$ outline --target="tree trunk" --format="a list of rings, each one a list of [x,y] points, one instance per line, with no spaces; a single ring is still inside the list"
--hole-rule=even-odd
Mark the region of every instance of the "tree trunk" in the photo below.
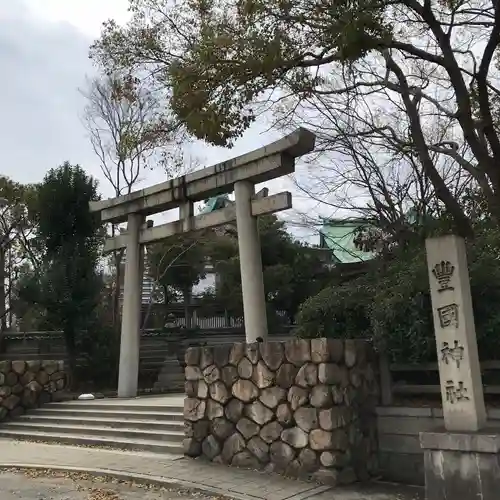
[[[122,274],[121,263],[123,255],[123,251],[114,251],[115,280],[115,286],[113,298],[113,323],[115,327],[119,325],[120,321],[120,297],[122,286],[121,280],[122,278]]]
[[[189,288],[185,288],[183,292],[184,307],[185,317],[185,321],[186,329],[190,329],[192,326],[192,318],[191,303],[192,291],[190,287]]]
[[[3,334],[6,330],[6,321],[7,317],[6,310],[6,302],[5,283],[5,279],[6,275],[5,268],[6,264],[5,259],[5,248],[0,245],[0,329]]]
[[[65,327],[64,331],[64,335],[67,355],[68,361],[67,373],[68,379],[68,388],[70,391],[74,389],[76,380],[76,352],[75,333],[72,328]]]

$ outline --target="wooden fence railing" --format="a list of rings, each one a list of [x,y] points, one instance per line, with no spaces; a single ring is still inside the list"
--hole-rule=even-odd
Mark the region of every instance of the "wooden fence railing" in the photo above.
[[[437,362],[432,363],[412,364],[388,363],[385,357],[381,355],[380,363],[381,401],[382,405],[389,406],[393,404],[397,398],[409,398],[431,396],[438,396],[441,392],[441,387],[439,381],[439,374]],[[500,395],[500,361],[494,360],[480,362],[484,389],[484,395],[489,396]]]
[[[233,343],[243,341],[245,336],[243,327],[204,329],[188,329],[176,327],[172,329],[163,329],[159,330],[153,329],[142,332],[140,344],[140,352],[141,364],[156,369],[167,355],[177,353],[188,346],[208,344],[213,345]],[[25,359],[40,359],[51,356],[61,359],[66,358],[66,350],[62,332],[55,331],[43,332],[9,332],[4,335],[4,352],[0,353],[0,360],[21,357]],[[272,340],[281,340],[290,336],[292,327],[284,325],[277,331],[269,333]]]

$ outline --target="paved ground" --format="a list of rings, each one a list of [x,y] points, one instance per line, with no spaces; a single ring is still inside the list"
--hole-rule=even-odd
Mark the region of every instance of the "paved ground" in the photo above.
[[[57,467],[74,470],[95,471],[102,474],[111,472],[119,474],[122,479],[132,476],[137,480],[158,484],[170,484],[178,487],[199,489],[214,495],[222,495],[241,500],[421,500],[421,490],[377,485],[371,488],[330,488],[312,483],[289,479],[276,475],[226,467],[199,461],[153,454],[107,450],[15,441],[0,439],[0,468],[7,466],[22,466]],[[55,497],[58,500],[81,500],[77,497]],[[51,498],[41,496],[35,500],[43,500]],[[25,499],[22,495],[13,499]],[[25,500],[33,500],[28,495]],[[169,499],[168,495],[159,498]],[[0,495],[1,500],[8,498]],[[116,500],[111,497],[104,500]]]

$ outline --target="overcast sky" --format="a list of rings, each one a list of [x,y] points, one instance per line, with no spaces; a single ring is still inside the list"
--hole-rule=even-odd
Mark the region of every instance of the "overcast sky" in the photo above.
[[[22,183],[40,181],[48,170],[67,160],[79,164],[100,180],[101,191],[108,197],[112,193],[101,176],[98,164],[80,120],[84,102],[77,89],[82,87],[86,76],[91,75],[94,69],[88,58],[89,45],[99,34],[102,22],[111,17],[120,22],[127,22],[127,0],[1,0],[0,5],[0,66],[2,73],[0,80],[0,138],[2,149],[0,173]],[[262,123],[248,132],[231,150],[211,147],[203,144],[196,148],[196,154],[207,166],[259,147],[276,138],[276,134],[266,133],[266,124]],[[145,172],[144,185],[163,181],[162,171]],[[292,188],[291,181],[281,180],[269,185],[271,192]],[[293,204],[298,207],[305,207],[303,200],[296,196]]]

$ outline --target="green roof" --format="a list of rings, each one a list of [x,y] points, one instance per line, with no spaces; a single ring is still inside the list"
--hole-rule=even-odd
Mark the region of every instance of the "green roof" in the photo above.
[[[354,242],[357,230],[365,226],[370,226],[370,221],[362,219],[353,219],[337,220],[325,219],[321,230],[323,245],[332,250],[335,258],[340,263],[351,263],[367,261],[375,257],[375,253],[363,251],[357,248]]]
[[[223,208],[228,204],[229,198],[227,194],[213,197],[205,201],[205,206],[201,209],[200,213],[203,214],[212,212],[219,209]]]

